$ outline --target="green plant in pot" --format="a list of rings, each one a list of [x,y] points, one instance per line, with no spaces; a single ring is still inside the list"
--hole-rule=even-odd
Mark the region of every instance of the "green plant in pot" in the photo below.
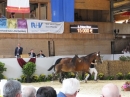
[[[120,72],[119,71],[116,75],[116,76],[118,80],[122,80],[124,77],[122,73]]]
[[[1,62],[0,63],[0,79],[3,79],[4,77],[3,72],[7,70],[7,68],[5,68],[5,64]]]
[[[27,77],[27,82],[30,82],[31,77],[34,73],[36,69],[36,64],[32,62],[28,62],[23,66],[22,70],[23,74]]]

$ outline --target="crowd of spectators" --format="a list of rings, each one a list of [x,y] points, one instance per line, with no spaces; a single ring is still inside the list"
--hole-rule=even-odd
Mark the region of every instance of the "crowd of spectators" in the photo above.
[[[3,87],[3,95],[1,96],[6,97],[76,97],[78,93],[80,90],[80,84],[79,80],[78,80],[75,78],[67,78],[69,79],[64,79],[63,81],[61,90],[60,90],[58,94],[55,89],[53,87],[49,86],[43,86],[39,87],[36,91],[35,87],[31,86],[25,86],[23,89],[20,82],[15,80],[8,80]],[[114,84],[113,83],[109,83],[105,85],[102,88],[101,93],[101,97],[121,97],[118,87]]]

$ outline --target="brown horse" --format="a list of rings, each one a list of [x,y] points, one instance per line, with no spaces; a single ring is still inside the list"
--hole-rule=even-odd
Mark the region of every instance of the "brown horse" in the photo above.
[[[61,58],[57,59],[57,60],[54,65],[53,65],[47,70],[49,71],[53,69],[54,67],[55,74],[54,72],[53,78],[54,80],[54,75],[58,73],[60,73],[60,78],[59,80],[61,83],[63,77],[64,80],[63,76],[64,78],[64,73],[67,72],[73,72],[71,71],[75,72],[75,68],[77,64],[77,62],[80,62],[82,60],[77,56],[79,55],[76,55],[72,58]]]
[[[89,68],[91,64],[91,62],[94,60],[98,60],[96,61],[102,63],[100,55],[100,52],[94,52],[96,53],[92,53],[86,56],[80,58],[77,56],[73,58],[75,60],[73,62],[69,61],[73,59],[71,58],[64,58],[59,61],[61,62],[57,64],[50,67],[48,70],[49,72],[54,66],[55,73],[60,73],[60,82],[62,78],[62,75],[61,77],[62,72],[77,72],[81,71],[84,72],[88,72],[89,74]]]

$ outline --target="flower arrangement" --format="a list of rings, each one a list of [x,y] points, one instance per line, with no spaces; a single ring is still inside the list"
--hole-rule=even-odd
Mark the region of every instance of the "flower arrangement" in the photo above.
[[[40,74],[39,77],[39,81],[42,82],[42,81],[46,81],[46,75],[42,74]]]
[[[99,73],[98,76],[99,79],[102,80],[104,79],[104,74],[103,73]]]
[[[124,85],[123,83],[123,86],[120,88],[124,91],[130,91],[130,82],[128,80],[127,83],[126,81]]]
[[[51,81],[53,77],[52,74],[49,74],[47,77],[47,81]]]
[[[120,72],[116,74],[116,76],[118,80],[122,80],[124,77],[122,73]]]
[[[21,82],[26,82],[26,78],[28,78],[24,75],[21,75]]]
[[[32,82],[38,82],[39,80],[39,76],[37,75],[33,75],[31,79],[32,79]]]
[[[126,79],[130,79],[130,73],[129,71],[126,75]]]

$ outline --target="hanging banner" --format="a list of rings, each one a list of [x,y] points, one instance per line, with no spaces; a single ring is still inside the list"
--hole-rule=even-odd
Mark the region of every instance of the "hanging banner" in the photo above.
[[[17,22],[17,27],[20,29],[27,29],[27,23],[25,19],[18,19]]]
[[[17,28],[17,19],[7,19],[7,28],[13,29]]]
[[[27,20],[28,29],[28,33],[49,33],[62,34],[64,31],[64,22],[53,22],[49,21],[37,20]]]
[[[15,19],[0,19],[0,33],[27,33],[27,25],[26,20],[18,19],[19,20]]]
[[[30,11],[29,0],[7,0],[7,9],[6,7],[7,11],[8,12],[21,13],[30,13]]]
[[[7,19],[5,18],[0,18],[0,28],[7,28],[6,21],[7,23]]]

